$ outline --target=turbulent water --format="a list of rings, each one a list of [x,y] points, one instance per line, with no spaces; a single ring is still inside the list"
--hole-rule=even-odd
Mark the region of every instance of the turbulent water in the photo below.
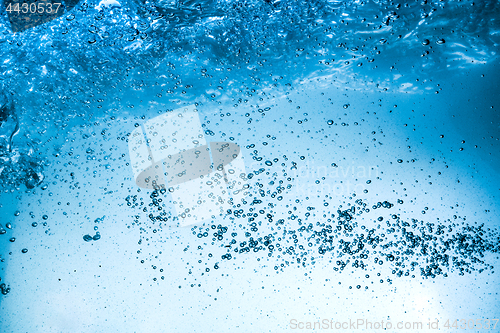
[[[302,80],[324,78],[340,86],[354,86],[361,89],[406,90],[440,89],[432,81],[444,75],[453,75],[474,64],[491,62],[497,57],[500,9],[497,1],[450,1],[394,3],[390,2],[269,1],[201,2],[188,1],[124,2],[103,1],[99,3],[82,2],[60,18],[21,33],[12,34],[7,15],[2,16],[0,41],[2,62],[0,69],[3,94],[11,100],[12,106],[3,104],[2,113],[23,124],[16,140],[16,147],[11,147],[9,142],[2,144],[2,166],[12,171],[3,173],[3,182],[12,187],[28,182],[27,186],[40,181],[42,177],[39,158],[52,131],[63,132],[69,126],[87,122],[91,116],[100,117],[134,107],[134,103],[123,100],[123,96],[136,93],[153,100],[179,99],[185,101],[202,98],[206,100],[231,98],[241,103],[246,94],[278,86],[294,85]],[[14,129],[2,116],[2,137],[9,141]],[[234,97],[239,92],[243,97]]]
[[[213,298],[225,284],[224,279],[248,265],[248,279],[291,274],[306,276],[327,272],[328,287],[376,292],[383,286],[411,281],[452,280],[456,285],[467,284],[466,276],[482,274],[494,285],[500,242],[498,227],[500,139],[499,93],[500,1],[267,1],[102,1],[67,2],[63,16],[16,33],[4,5],[0,19],[0,271],[3,311],[15,313],[7,298],[29,294],[38,282],[21,283],[19,267],[28,265],[24,258],[29,255],[32,265],[41,267],[53,260],[57,277],[80,271],[76,264],[66,262],[61,253],[97,268],[102,260],[113,261],[131,253],[123,279],[144,271],[138,284],[191,289],[189,296]],[[236,142],[245,160],[244,180],[248,185],[247,196],[213,219],[181,229],[171,214],[176,201],[165,189],[141,190],[134,181],[129,147],[132,132],[157,116],[193,104],[199,111],[203,136],[210,142]],[[34,318],[32,324],[5,323],[6,332],[34,329],[40,323],[84,331],[80,326],[59,326]],[[489,299],[491,312],[480,318],[499,314],[498,300]],[[107,258],[99,257],[92,246],[99,246]],[[187,326],[176,323],[167,332]],[[201,290],[207,285],[218,285],[214,290]],[[269,324],[272,331],[286,328]]]

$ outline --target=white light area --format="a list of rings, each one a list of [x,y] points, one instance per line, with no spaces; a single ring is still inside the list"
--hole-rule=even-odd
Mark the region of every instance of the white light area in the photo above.
[[[453,54],[457,56],[457,57],[450,60],[462,60],[468,63],[482,64],[486,64],[486,61],[482,60],[479,60],[473,57],[462,52],[454,52],[450,54]]]
[[[42,75],[46,75],[48,72],[48,71],[45,65],[42,65]]]
[[[384,35],[392,30],[392,27],[390,26],[385,26],[381,28],[374,31],[370,30],[363,30],[355,31],[352,33],[357,34],[367,34],[380,35]]]
[[[125,47],[124,46],[124,51],[134,51],[141,47],[143,43],[140,39],[139,41],[134,41],[136,42],[131,43]]]
[[[114,0],[101,0],[97,6],[95,8],[98,10],[100,10],[104,8],[104,7],[111,8],[117,8],[121,7],[121,5],[118,1]]]
[[[414,33],[414,31],[410,31],[410,32],[406,34],[403,38],[404,39],[405,39],[413,35]]]
[[[456,42],[451,42],[453,43],[449,43],[449,44],[451,48],[460,47],[466,49],[467,49],[467,46],[463,44]]]
[[[404,93],[415,93],[419,92],[418,89],[418,87],[416,87],[411,83],[404,83],[400,85],[399,92]]]
[[[74,70],[76,69],[70,68],[69,71],[75,74],[78,74],[78,71]]]
[[[50,309],[51,315],[44,320],[44,326],[48,328],[45,332],[78,331],[83,327],[89,326],[88,320],[92,315],[92,298],[85,295],[82,290],[73,288],[68,290],[55,293],[45,292],[44,297],[38,298],[32,309],[34,315],[43,318],[47,310]]]
[[[213,22],[217,21],[224,20],[224,17],[222,16],[212,16],[210,17],[204,18],[204,20],[206,23]]]

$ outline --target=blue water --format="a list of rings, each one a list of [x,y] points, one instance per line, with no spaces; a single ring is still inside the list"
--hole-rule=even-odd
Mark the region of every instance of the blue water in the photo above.
[[[0,332],[249,332],[311,331],[317,321],[325,331],[333,331],[336,323],[363,320],[357,331],[381,332],[365,324],[384,321],[385,332],[434,332],[433,322],[442,331],[498,331],[500,316],[498,258],[499,251],[500,163],[500,1],[419,1],[411,2],[365,1],[110,1],[63,2],[61,15],[29,25],[18,22],[2,3],[0,23]],[[175,191],[141,188],[134,176],[131,133],[141,128],[147,140],[154,136],[148,122],[193,104],[196,108],[205,142],[229,142],[240,147],[244,168],[245,197],[233,200],[223,214],[183,227],[174,216],[180,207]],[[160,135],[175,135],[175,129],[166,129]]]

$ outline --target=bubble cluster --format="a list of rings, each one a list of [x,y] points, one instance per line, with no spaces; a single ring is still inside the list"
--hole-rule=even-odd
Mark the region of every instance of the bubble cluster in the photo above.
[[[309,198],[298,198],[286,205],[287,214],[277,212],[273,209],[286,197],[291,184],[286,185],[286,171],[297,167],[297,162],[290,161],[289,165],[282,163],[282,178],[276,182],[272,181],[268,185],[279,185],[275,188],[267,187],[257,181],[252,184],[253,195],[227,211],[221,223],[191,226],[194,243],[199,242],[198,249],[201,255],[199,271],[203,275],[218,269],[230,261],[241,262],[248,258],[272,262],[277,274],[291,266],[304,268],[314,266],[319,259],[326,259],[333,274],[342,272],[348,269],[363,272],[366,280],[371,281],[374,276],[382,283],[391,282],[396,278],[446,278],[453,275],[459,276],[488,270],[494,273],[494,267],[486,260],[487,255],[500,253],[500,235],[497,229],[485,228],[484,224],[468,223],[465,218],[454,217],[443,221],[427,221],[416,218],[401,216],[398,206],[405,202],[399,198],[395,204],[387,200],[369,204],[366,200],[355,199],[356,195],[351,195],[352,201],[338,205],[331,197],[325,198],[323,207],[310,206],[307,202]],[[150,202],[140,200],[136,194],[126,198],[127,205],[148,214],[146,221],[137,214],[131,226],[140,225],[143,232],[154,231],[146,237],[150,240],[161,228],[170,228],[172,223],[167,216],[168,207],[159,191],[154,191],[149,196]],[[383,279],[379,278],[387,269],[393,274]],[[271,168],[261,170],[269,176]],[[194,266],[188,271],[193,272]],[[318,215],[316,211],[324,212]]]
[[[23,184],[27,189],[31,189],[39,185],[44,179],[42,163],[40,159],[35,157],[33,147],[30,145],[26,146],[15,142],[14,137],[19,133],[20,129],[19,120],[14,108],[14,104],[10,95],[0,94],[0,185],[5,189],[18,188]]]
[[[94,236],[87,234],[83,236],[83,240],[86,242],[95,241],[99,241],[97,240],[101,239],[101,235],[99,231],[96,230],[98,230],[98,226],[96,224],[94,227],[94,231],[96,231]],[[105,216],[104,216],[100,218],[96,218],[93,222],[97,224],[100,223],[104,221]]]
[[[5,283],[0,283],[0,291],[2,294],[3,295],[7,295],[10,291],[10,286],[6,285]],[[1,282],[1,278],[0,281]]]

